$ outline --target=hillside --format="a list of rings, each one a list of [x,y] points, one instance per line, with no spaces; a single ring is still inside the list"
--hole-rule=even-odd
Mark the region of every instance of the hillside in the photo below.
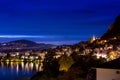
[[[101,38],[102,39],[107,39],[116,38],[114,37],[119,38],[120,38],[120,14],[117,18],[116,16],[115,22],[111,25],[110,26],[107,32],[104,34],[103,35]]]
[[[46,49],[50,48],[55,47],[55,45],[49,44],[39,43],[41,44],[28,40],[15,40],[17,41],[13,41],[2,43],[0,43],[0,50],[4,50],[2,51],[7,50],[14,50],[12,49],[20,50],[24,49],[25,51],[25,49],[38,50]]]

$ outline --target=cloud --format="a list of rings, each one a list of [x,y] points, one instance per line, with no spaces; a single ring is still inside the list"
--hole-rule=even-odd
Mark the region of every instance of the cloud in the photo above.
[[[63,35],[65,36],[57,35],[52,36],[48,35],[0,35],[0,38],[35,38],[48,39],[67,39],[65,38],[71,39],[71,38],[75,39],[84,38],[88,38],[88,36],[84,36],[74,35]]]

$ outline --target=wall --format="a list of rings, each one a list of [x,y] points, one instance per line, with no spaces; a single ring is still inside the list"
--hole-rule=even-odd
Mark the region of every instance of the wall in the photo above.
[[[100,68],[96,68],[97,73],[96,71],[97,74],[95,75],[97,76],[96,79],[97,80],[120,80],[120,69],[108,69]]]

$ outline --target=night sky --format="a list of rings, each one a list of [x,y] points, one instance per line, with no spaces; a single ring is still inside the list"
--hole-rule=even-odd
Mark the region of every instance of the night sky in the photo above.
[[[99,37],[104,33],[105,33],[109,26],[109,25],[113,23],[116,16],[120,14],[120,0],[0,0],[0,42],[4,42],[12,40],[21,39],[27,39],[32,40],[37,42],[41,42],[57,44],[70,44],[78,42],[82,40],[87,40],[94,35],[98,37]]]

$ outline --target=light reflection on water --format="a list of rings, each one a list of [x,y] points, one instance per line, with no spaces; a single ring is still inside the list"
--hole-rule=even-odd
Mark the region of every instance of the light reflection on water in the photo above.
[[[17,80],[17,77],[18,78],[23,78],[32,77],[36,72],[41,71],[42,71],[42,68],[43,64],[42,63],[38,63],[28,62],[27,63],[21,62],[0,62],[0,76],[1,74],[0,80],[14,80],[12,79]],[[16,79],[14,79],[15,77]]]

